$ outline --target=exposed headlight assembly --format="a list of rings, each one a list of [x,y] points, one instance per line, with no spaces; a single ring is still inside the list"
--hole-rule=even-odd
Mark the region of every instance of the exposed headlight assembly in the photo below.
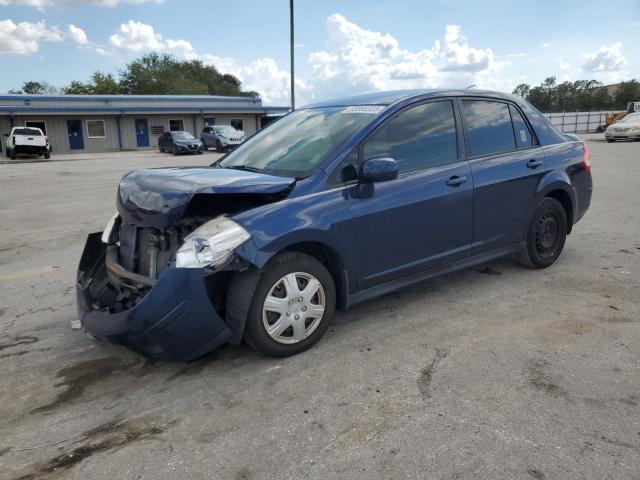
[[[176,257],[176,267],[189,268],[201,268],[207,266],[216,267],[221,265],[229,259],[236,248],[251,238],[250,234],[241,226],[227,217],[220,216],[202,225],[186,237],[184,242],[177,252]]]

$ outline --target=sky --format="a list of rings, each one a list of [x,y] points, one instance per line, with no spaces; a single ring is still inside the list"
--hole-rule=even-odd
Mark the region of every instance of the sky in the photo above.
[[[546,77],[555,76],[559,80],[595,79],[607,84],[640,77],[640,1],[514,0],[478,1],[456,0],[295,0],[296,104],[301,105],[330,98],[372,91],[411,88],[464,88],[469,86],[510,92],[519,83],[538,84]],[[18,88],[27,80],[44,80],[60,88],[73,80],[86,81],[95,70],[116,74],[130,61],[150,51],[167,52],[181,59],[199,59],[225,73],[232,73],[242,80],[244,89],[258,91],[266,105],[289,105],[289,0],[0,0],[0,92]]]

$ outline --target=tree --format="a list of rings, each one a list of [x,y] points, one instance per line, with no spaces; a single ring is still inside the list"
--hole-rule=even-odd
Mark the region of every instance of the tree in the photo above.
[[[530,90],[530,86],[528,84],[522,83],[524,84],[520,84],[513,90],[512,94],[520,97],[524,99],[526,99],[528,95]]]
[[[634,79],[627,82],[621,82],[617,91],[615,95],[615,107],[619,109],[626,109],[628,103],[635,101],[640,101],[640,83]]]
[[[88,95],[92,94],[92,86],[88,84],[83,83],[79,81],[74,80],[68,85],[62,88],[62,92],[66,95]]]
[[[92,87],[92,93],[100,95],[108,95],[119,94],[122,92],[121,87],[118,81],[114,79],[113,74],[104,74],[97,70],[91,77]]]
[[[25,94],[35,95],[54,94],[58,94],[58,89],[45,81],[28,81],[23,83],[22,88],[22,92]]]
[[[190,94],[240,96],[257,96],[256,92],[242,92],[241,83],[235,76],[228,74],[222,74],[213,66],[204,64],[199,60],[179,61],[167,54],[150,53],[128,64],[125,69],[120,72],[120,86],[124,94]]]

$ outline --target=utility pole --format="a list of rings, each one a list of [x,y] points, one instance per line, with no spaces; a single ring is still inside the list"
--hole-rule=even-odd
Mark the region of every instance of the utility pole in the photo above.
[[[291,109],[295,111],[295,94],[294,71],[294,50],[295,46],[294,41],[294,0],[290,0],[290,63],[291,75],[290,73],[291,103]]]

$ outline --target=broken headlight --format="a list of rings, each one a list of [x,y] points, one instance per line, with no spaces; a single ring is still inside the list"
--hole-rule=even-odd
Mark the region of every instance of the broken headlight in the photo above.
[[[201,268],[207,266],[217,267],[229,259],[236,248],[252,237],[243,227],[227,217],[220,216],[202,225],[186,237],[183,244],[178,250],[176,256],[176,267],[189,268]]]

